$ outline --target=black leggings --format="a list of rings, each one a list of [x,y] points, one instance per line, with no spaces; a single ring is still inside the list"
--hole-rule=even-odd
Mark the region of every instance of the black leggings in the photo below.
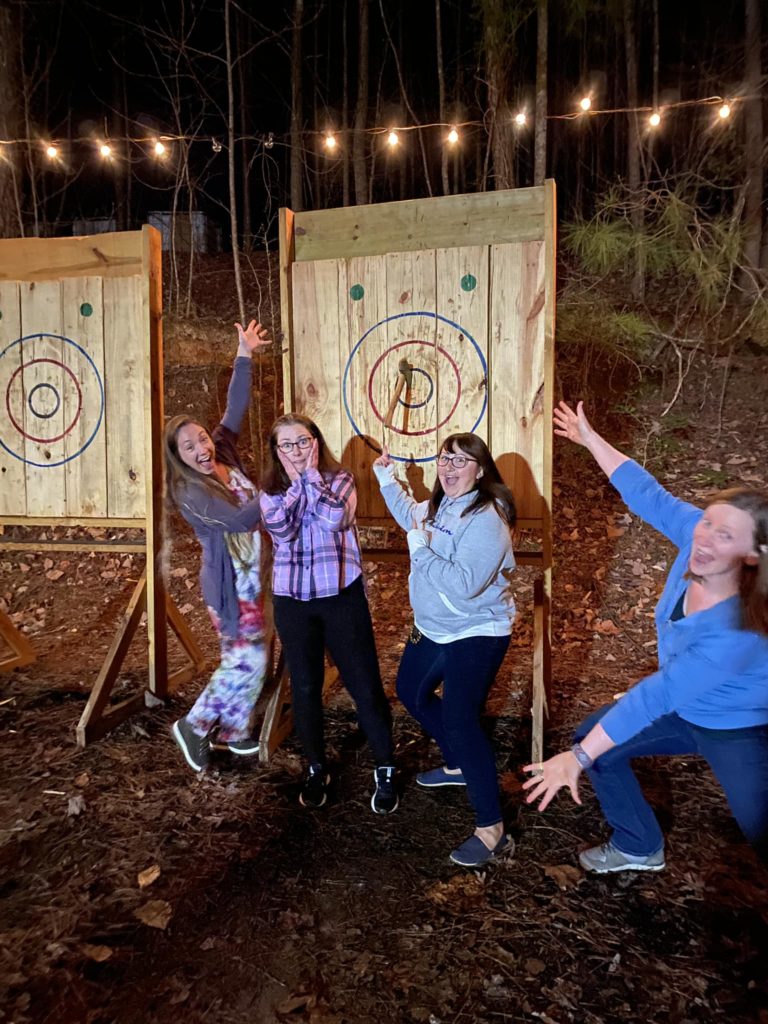
[[[290,677],[296,731],[309,762],[323,764],[325,759],[322,694],[324,675],[324,658],[326,646],[339,671],[343,684],[356,704],[359,723],[366,735],[377,765],[392,764],[392,723],[391,710],[383,689],[369,608],[361,576],[353,583],[336,595],[303,601],[284,596],[274,596],[275,624],[285,655]]]

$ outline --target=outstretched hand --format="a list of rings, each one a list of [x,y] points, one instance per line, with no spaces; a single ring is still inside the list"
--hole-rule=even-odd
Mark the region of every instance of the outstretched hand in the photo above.
[[[392,465],[393,461],[389,453],[386,443],[383,443],[381,453],[372,465],[386,468]]]
[[[561,788],[567,785],[574,801],[580,805],[581,801],[578,790],[578,779],[582,769],[575,757],[569,750],[553,757],[542,763],[534,763],[524,766],[523,770],[532,773],[533,777],[525,782],[521,788],[532,791],[526,796],[526,803],[530,804],[540,797],[542,798],[537,810],[544,811]]]
[[[266,329],[253,318],[245,329],[240,323],[235,323],[235,327],[238,333],[238,339],[241,347],[245,348],[251,354],[258,348],[270,345],[272,340],[267,329]]]
[[[584,412],[583,401],[578,401],[575,412],[562,400],[555,409],[553,415],[556,435],[564,437],[578,444],[587,446],[595,433]]]

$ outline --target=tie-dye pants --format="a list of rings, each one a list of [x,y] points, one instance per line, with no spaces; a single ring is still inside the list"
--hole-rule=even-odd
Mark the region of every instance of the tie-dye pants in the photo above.
[[[199,736],[206,736],[218,725],[218,739],[227,742],[244,740],[250,737],[250,717],[263,686],[267,669],[268,647],[265,641],[265,628],[263,607],[261,603],[240,598],[240,616],[237,636],[233,638],[221,634],[218,618],[209,607],[213,623],[219,634],[221,646],[221,662],[187,716],[187,722]]]

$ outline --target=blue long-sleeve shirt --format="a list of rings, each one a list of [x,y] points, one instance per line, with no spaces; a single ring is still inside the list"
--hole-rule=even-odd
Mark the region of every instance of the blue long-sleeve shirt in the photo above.
[[[659,670],[634,685],[600,721],[612,741],[620,745],[660,717],[673,712],[692,724],[714,729],[744,728],[768,723],[768,637],[742,629],[739,596],[734,596],[706,609],[672,622],[669,617],[688,584],[684,577],[691,555],[693,531],[704,511],[671,495],[647,472],[635,462],[627,460],[609,478],[631,510],[673,542],[679,549],[655,612],[658,643]]]

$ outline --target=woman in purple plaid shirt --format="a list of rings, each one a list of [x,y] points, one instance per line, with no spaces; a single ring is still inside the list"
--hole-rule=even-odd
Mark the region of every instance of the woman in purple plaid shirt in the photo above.
[[[369,608],[363,584],[361,554],[355,522],[357,499],[354,477],[332,457],[316,424],[307,417],[291,414],[280,417],[271,428],[270,439],[271,464],[264,477],[261,504],[263,523],[274,543],[273,593],[275,622],[289,669],[296,731],[310,765],[299,798],[302,806],[316,808],[325,805],[330,777],[325,755],[322,695],[326,646],[340,673],[341,679],[356,704],[359,722],[368,740],[376,762],[371,808],[378,814],[391,814],[399,804],[394,780],[391,711],[383,689]]]

